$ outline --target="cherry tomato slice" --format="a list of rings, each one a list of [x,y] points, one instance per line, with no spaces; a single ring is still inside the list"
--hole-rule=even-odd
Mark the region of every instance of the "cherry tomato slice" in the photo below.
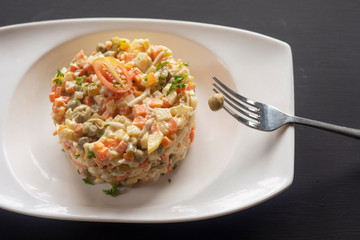
[[[118,61],[114,58],[110,57],[102,57],[97,59],[96,59],[93,65],[96,74],[98,78],[101,82],[103,84],[109,89],[114,92],[119,93],[123,93],[128,91],[132,86],[132,82],[131,77],[125,67]]]

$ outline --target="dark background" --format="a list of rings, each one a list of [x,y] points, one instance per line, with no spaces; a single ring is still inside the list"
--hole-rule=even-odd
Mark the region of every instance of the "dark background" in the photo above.
[[[360,128],[360,1],[301,1],[281,0],[244,1],[196,0],[156,1],[137,0],[119,1],[74,1],[15,1],[1,0],[0,26],[37,21],[70,18],[93,17],[133,17],[169,19],[193,21],[223,25],[254,31],[285,41],[292,47],[294,68],[295,104],[296,115],[356,128]],[[225,216],[211,219],[185,223],[155,224],[100,223],[53,220],[21,215],[0,209],[0,239],[36,238],[44,239],[77,238],[87,239],[122,238],[127,234],[151,238],[207,238],[266,239],[360,239],[360,141],[308,127],[296,126],[295,149],[295,178],[292,186],[280,195],[252,208]]]

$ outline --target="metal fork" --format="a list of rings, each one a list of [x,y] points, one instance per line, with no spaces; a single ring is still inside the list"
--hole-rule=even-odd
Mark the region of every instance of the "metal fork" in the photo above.
[[[227,112],[240,122],[252,128],[264,131],[273,131],[286,124],[295,123],[315,127],[344,135],[360,138],[360,130],[317,121],[300,117],[288,115],[284,113],[272,106],[251,100],[237,93],[225,85],[225,84],[215,77],[212,79],[217,83],[213,83],[214,88],[215,86],[214,92],[223,94],[225,102],[233,108],[236,112],[235,113],[232,109],[225,105],[223,107]]]

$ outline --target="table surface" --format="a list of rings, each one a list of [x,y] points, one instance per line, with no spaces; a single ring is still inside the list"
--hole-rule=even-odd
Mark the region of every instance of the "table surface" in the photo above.
[[[287,42],[292,48],[293,56],[296,115],[356,128],[360,128],[360,100],[359,96],[360,84],[360,1],[303,1],[299,0],[219,1],[188,1],[147,1],[143,0],[121,1],[110,0],[102,1],[44,1],[14,1],[2,0],[0,26],[44,20],[87,17],[140,17],[194,21],[235,27],[261,33]],[[0,209],[0,235],[17,238],[29,236],[62,238],[79,236],[92,239],[104,236],[118,236],[120,232],[134,233],[149,236],[178,238],[187,236],[200,237],[211,237],[237,236],[243,239],[360,239],[360,140],[346,137],[308,127],[295,126],[295,177],[292,186],[279,195],[263,203],[246,210],[228,215],[211,219],[184,223],[156,224],[102,223],[65,221],[39,218],[19,214]]]

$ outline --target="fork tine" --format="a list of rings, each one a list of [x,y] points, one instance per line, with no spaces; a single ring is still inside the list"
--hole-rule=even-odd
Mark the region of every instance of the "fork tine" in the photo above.
[[[242,123],[250,127],[257,129],[259,125],[259,124],[248,120],[235,113],[226,106],[224,104],[223,109],[225,110],[232,116],[237,120]]]
[[[252,112],[247,112],[241,109],[236,106],[226,98],[224,98],[224,101],[227,103],[233,108],[237,111],[244,115],[245,116],[246,116],[253,119],[258,123],[258,119],[261,117],[257,114],[251,113]],[[213,89],[214,92],[218,93],[220,92],[216,89]],[[243,106],[242,103],[241,105]]]
[[[256,107],[257,102],[256,104],[256,102],[245,97],[237,93],[228,87],[222,82],[217,78],[215,77],[213,77],[213,80],[216,82],[223,88],[228,92],[233,95],[233,96],[246,103],[255,107]]]

